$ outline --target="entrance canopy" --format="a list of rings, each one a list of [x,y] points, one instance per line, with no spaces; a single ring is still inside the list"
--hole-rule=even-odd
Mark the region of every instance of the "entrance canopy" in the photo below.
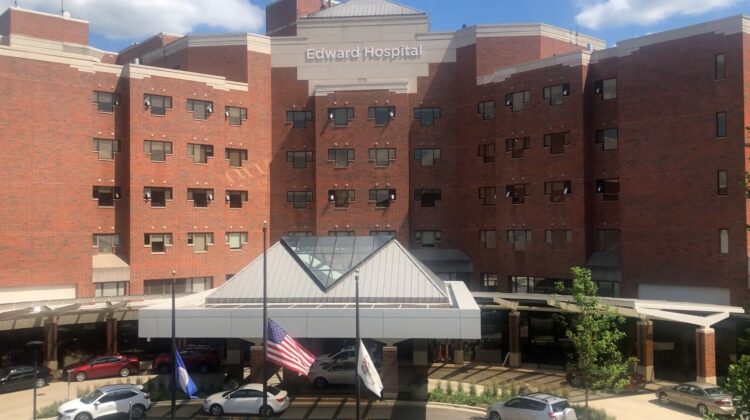
[[[295,237],[282,239],[267,251],[267,296],[269,316],[295,338],[346,338],[354,336],[355,278],[359,277],[361,333],[364,338],[395,340],[418,338],[453,339],[480,339],[480,310],[464,282],[442,281],[394,239],[374,237]],[[257,338],[262,336],[263,260],[262,254],[219,288],[177,299],[176,310],[176,333],[177,337]],[[139,311],[139,333],[141,337],[171,337],[171,301],[165,298],[160,303]]]

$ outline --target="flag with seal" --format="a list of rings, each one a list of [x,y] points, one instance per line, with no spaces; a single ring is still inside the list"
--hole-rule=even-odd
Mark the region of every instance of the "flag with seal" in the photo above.
[[[375,367],[369,354],[362,341],[360,339],[359,357],[357,363],[357,370],[358,374],[362,379],[365,386],[380,398],[382,398],[383,385],[380,377]]]

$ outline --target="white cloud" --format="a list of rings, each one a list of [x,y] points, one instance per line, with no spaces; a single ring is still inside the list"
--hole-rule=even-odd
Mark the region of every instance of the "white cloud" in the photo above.
[[[725,8],[739,3],[744,0],[603,0],[577,0],[578,6],[581,11],[577,16],[578,23],[582,26],[593,29],[598,29],[604,26],[609,27],[631,25],[648,25],[653,24],[676,15],[697,15],[717,9]]]
[[[162,32],[184,34],[192,31],[198,26],[205,26],[229,32],[256,32],[264,25],[264,11],[246,0],[73,0],[64,0],[65,10],[71,13],[71,17],[89,21],[91,31],[113,39],[141,39]],[[23,8],[54,13],[60,13],[60,0],[18,0],[18,5]]]

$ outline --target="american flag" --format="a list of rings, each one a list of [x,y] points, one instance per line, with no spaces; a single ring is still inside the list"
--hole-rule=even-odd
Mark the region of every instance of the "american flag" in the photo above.
[[[301,375],[307,376],[310,368],[316,358],[304,348],[295,340],[281,327],[269,318],[268,321],[268,329],[267,356],[268,360],[277,364],[285,368],[296,372]]]

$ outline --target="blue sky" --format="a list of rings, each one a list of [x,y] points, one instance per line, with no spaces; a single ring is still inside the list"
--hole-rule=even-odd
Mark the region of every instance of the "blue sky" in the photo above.
[[[621,40],[737,14],[750,14],[750,0],[458,0],[399,0],[402,4],[429,12],[433,30],[455,30],[464,24],[499,23],[530,23],[543,22],[574,31],[577,26],[581,33],[603,39],[610,45]],[[178,33],[247,32],[264,33],[264,8],[272,0],[136,0],[65,0],[65,7],[74,17],[89,20],[91,24],[91,45],[113,52],[161,31]],[[60,0],[18,0],[20,7],[59,13]],[[0,0],[0,4],[12,5],[13,0]]]

